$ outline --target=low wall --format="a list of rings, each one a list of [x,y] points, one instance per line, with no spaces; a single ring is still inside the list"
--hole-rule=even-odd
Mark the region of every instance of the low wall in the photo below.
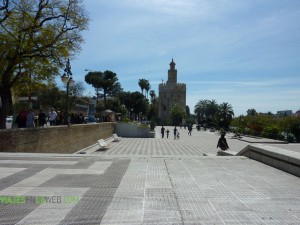
[[[142,125],[131,123],[118,123],[116,126],[116,132],[118,136],[124,137],[141,138],[145,138],[154,137],[153,134],[151,136],[150,130],[150,126],[148,125]]]
[[[263,163],[276,168],[284,171],[294,175],[300,177],[300,153],[287,150],[275,147],[259,144],[255,145],[250,145],[248,146],[237,154],[238,155],[246,156],[247,157]]]
[[[281,170],[294,175],[300,177],[300,153],[287,150],[271,146],[260,144],[256,144],[254,145],[249,145],[237,153],[230,151],[219,151],[217,155],[228,156],[244,156],[249,158],[263,163]]]
[[[114,133],[115,129],[115,123],[97,123],[93,124],[82,124],[67,126],[54,126],[45,128],[13,129],[0,130],[0,152],[27,152],[50,153],[73,153],[93,144],[100,139],[105,139],[109,137]]]

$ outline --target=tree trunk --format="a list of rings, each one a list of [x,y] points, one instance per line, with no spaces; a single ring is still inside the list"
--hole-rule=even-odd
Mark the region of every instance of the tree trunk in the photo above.
[[[10,89],[4,86],[0,90],[1,101],[2,105],[0,109],[0,129],[6,129],[6,116],[8,115],[10,107],[11,97],[11,93]]]
[[[103,93],[104,97],[104,105],[105,109],[107,109],[106,106],[106,99],[107,91],[104,89]]]

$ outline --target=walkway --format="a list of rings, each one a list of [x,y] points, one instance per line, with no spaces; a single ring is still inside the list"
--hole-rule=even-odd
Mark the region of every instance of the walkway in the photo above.
[[[300,224],[300,179],[294,176],[255,161],[242,157],[215,156],[217,152],[216,145],[219,136],[214,133],[193,131],[192,136],[187,136],[187,131],[182,128],[180,140],[175,140],[171,137],[163,139],[159,137],[151,139],[122,138],[121,142],[113,142],[107,151],[84,155],[78,154],[68,155],[46,154],[24,154],[0,153],[0,201],[0,224],[16,224],[73,225],[125,224],[129,225],[146,224],[161,224],[165,225],[174,224],[182,225],[211,224]],[[232,151],[238,151],[245,147],[248,143],[226,137]]]

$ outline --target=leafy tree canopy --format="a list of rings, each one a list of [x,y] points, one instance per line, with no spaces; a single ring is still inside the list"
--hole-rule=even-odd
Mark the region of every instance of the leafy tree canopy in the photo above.
[[[179,105],[175,103],[170,106],[170,115],[172,122],[172,124],[177,126],[177,125],[181,124],[183,118],[186,118],[186,110]]]
[[[121,85],[118,81],[117,74],[111,71],[107,70],[103,72],[98,71],[90,72],[85,76],[85,81],[89,84],[91,84],[95,89],[96,87],[97,96],[98,98],[98,92],[100,89],[103,93],[104,101],[104,105],[106,108],[106,100],[107,96],[117,96],[122,90]]]
[[[18,89],[20,85],[27,78],[29,74],[34,75],[33,79],[37,82],[42,82],[57,74],[60,68],[63,68],[65,59],[77,53],[80,49],[80,45],[83,41],[81,31],[87,29],[88,23],[88,17],[81,0],[22,0],[16,1],[8,0],[4,0],[0,6],[0,94],[2,103],[2,107],[0,111],[0,128],[5,128],[5,118],[10,106],[12,88]]]

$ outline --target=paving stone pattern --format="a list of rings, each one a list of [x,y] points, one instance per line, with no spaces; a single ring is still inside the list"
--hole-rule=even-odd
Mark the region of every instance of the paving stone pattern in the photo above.
[[[43,224],[48,225],[102,225],[125,224],[130,225],[153,224],[172,225],[225,224],[233,225],[238,224],[300,224],[300,182],[299,178],[263,164],[243,157],[216,156],[216,142],[220,136],[213,133],[193,131],[192,136],[188,136],[182,127],[180,140],[169,139],[158,137],[151,139],[123,138],[120,142],[112,143],[109,150],[88,155],[77,155],[49,157],[38,154],[33,157],[24,155],[0,154],[0,197],[7,197],[26,196],[27,203],[23,204],[4,203],[0,202],[0,225],[10,225],[14,224],[23,225]],[[226,137],[232,151],[238,151],[248,144]],[[42,204],[36,200],[44,197],[52,197],[53,201]],[[61,198],[61,202],[57,201],[57,197]]]

